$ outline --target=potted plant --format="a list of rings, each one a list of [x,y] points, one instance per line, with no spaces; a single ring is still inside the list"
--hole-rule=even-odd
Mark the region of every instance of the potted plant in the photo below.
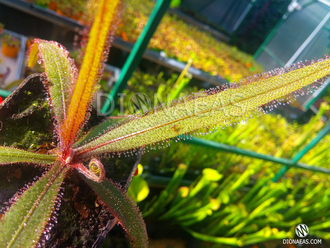
[[[6,56],[11,58],[15,58],[19,52],[20,50],[20,40],[9,34],[4,34],[2,38],[2,53]]]
[[[109,119],[95,121],[91,105],[102,69],[101,63],[106,59],[105,55],[109,45],[108,35],[119,1],[100,1],[97,14],[94,22],[79,75],[66,50],[56,42],[36,40],[30,49],[28,65],[32,66],[38,61],[44,65],[45,72],[41,75],[32,75],[10,96],[0,106],[0,120],[2,127],[0,153],[0,169],[8,174],[0,180],[6,193],[0,218],[0,240],[5,247],[33,247],[37,246],[54,247],[100,247],[105,235],[117,222],[124,227],[132,244],[136,247],[147,247],[147,235],[142,217],[133,201],[126,196],[127,183],[136,169],[137,163],[142,154],[151,150],[168,146],[171,140],[189,139],[193,134],[201,134],[207,132],[218,124],[221,127],[248,119],[252,115],[259,115],[263,107],[269,103],[270,107],[281,102],[290,93],[297,94],[296,91],[305,86],[312,84],[330,74],[330,57],[316,61],[308,65],[286,68],[246,79],[239,84],[231,84],[226,90],[218,88],[209,90],[154,109],[142,115],[134,115],[118,124]],[[19,143],[13,140],[24,128],[29,128]],[[40,116],[31,125],[31,117],[28,122],[26,117],[39,111]],[[42,82],[47,92],[47,97],[41,97],[44,90],[37,86]],[[22,178],[27,181],[18,185],[10,183]],[[124,161],[132,157],[135,162],[129,165]],[[35,173],[33,178],[26,178],[28,171]],[[121,172],[123,168],[130,168],[130,174]],[[118,175],[117,179],[109,179],[114,174]],[[106,163],[112,163],[110,172]],[[40,135],[35,138],[35,133],[40,131]],[[11,113],[11,109],[15,109],[15,113]],[[120,178],[125,173],[125,179]],[[48,116],[48,121],[43,120]],[[15,123],[20,120],[20,124]]]

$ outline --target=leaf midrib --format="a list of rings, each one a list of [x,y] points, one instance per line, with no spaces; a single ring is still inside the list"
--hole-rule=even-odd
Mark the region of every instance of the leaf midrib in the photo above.
[[[65,167],[64,166],[60,166],[59,170],[56,172],[56,176],[53,176],[51,180],[46,184],[46,186],[39,196],[34,202],[31,209],[30,209],[25,217],[19,226],[19,227],[13,236],[9,243],[7,247],[9,248],[13,246],[19,235],[22,231],[24,227],[24,223],[28,223],[33,213],[36,209],[39,204],[42,200],[52,185],[54,181],[58,178],[59,174],[63,171]]]
[[[215,110],[220,107],[212,107],[212,108],[207,109],[181,118],[164,123],[139,131],[119,137],[97,145],[84,149],[83,147],[88,145],[91,143],[96,141],[97,139],[83,146],[82,146],[75,149],[74,148],[75,156],[80,156],[86,153],[97,149],[118,141],[120,141],[128,138],[160,128],[169,125],[188,119],[192,117],[207,113],[213,110]],[[255,97],[265,94],[264,90],[263,92],[255,94],[255,95],[243,98],[236,101],[235,103],[237,103],[248,100]],[[287,85],[291,85],[297,81],[298,81],[316,74],[320,71],[318,70],[316,71],[298,79],[298,80],[293,79],[292,81],[287,84]],[[277,90],[283,87],[283,83],[281,86],[275,87],[271,90],[267,92],[267,94]],[[222,108],[233,105],[232,103],[222,105],[221,108]],[[327,66],[323,66],[320,70]],[[277,75],[280,76],[284,76],[282,75]]]
[[[66,117],[66,106],[65,102],[64,89],[62,76],[61,72],[60,67],[56,58],[55,57],[54,61],[56,65],[57,71],[57,75],[59,76],[61,92],[61,101],[63,106],[62,111],[63,109],[63,121]],[[52,49],[50,49],[47,45],[46,48],[48,51],[49,53],[49,50],[51,50],[50,52],[52,53]],[[60,116],[57,117],[60,118]]]

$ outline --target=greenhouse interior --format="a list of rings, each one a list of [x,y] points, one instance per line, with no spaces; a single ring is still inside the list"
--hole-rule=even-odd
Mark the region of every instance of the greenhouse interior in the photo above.
[[[330,153],[326,152],[330,145],[330,4],[329,0],[109,0],[0,0],[0,247],[84,247],[214,248],[219,247],[278,248],[330,247]]]

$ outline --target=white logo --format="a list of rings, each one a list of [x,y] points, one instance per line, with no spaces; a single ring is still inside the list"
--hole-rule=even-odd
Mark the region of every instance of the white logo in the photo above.
[[[303,238],[307,236],[309,232],[309,229],[307,225],[305,224],[300,224],[296,226],[295,231],[295,232],[298,237]]]
[[[292,244],[299,245],[299,247],[302,245],[318,245],[322,244],[322,239],[309,239],[304,237],[307,237],[309,233],[309,229],[307,225],[305,224],[300,224],[295,227],[295,232],[298,238],[292,239],[283,239],[283,244]]]

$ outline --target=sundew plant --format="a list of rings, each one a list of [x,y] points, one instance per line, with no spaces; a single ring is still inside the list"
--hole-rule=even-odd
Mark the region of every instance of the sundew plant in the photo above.
[[[90,116],[91,105],[103,68],[102,63],[107,56],[110,43],[109,34],[116,22],[119,0],[109,1],[101,0],[90,34],[82,66],[78,72],[64,47],[53,41],[36,40],[32,46],[29,55],[28,65],[32,67],[37,62],[44,66],[43,81],[50,104],[55,137],[57,141],[51,153],[43,154],[0,145],[0,165],[5,166],[21,163],[27,166],[42,166],[46,171],[13,197],[0,220],[0,247],[30,247],[46,245],[44,237],[48,233],[49,223],[59,208],[61,195],[66,189],[65,178],[76,172],[98,197],[97,205],[101,204],[105,206],[127,233],[129,239],[134,247],[147,247],[147,235],[144,222],[135,204],[125,193],[124,189],[105,176],[105,169],[100,160],[104,157],[112,159],[141,154],[156,148],[164,148],[169,145],[172,139],[178,140],[185,139],[247,120],[253,116],[257,116],[278,105],[285,104],[293,97],[306,93],[323,82],[330,72],[330,61],[328,56],[317,61],[312,61],[305,64],[301,63],[250,77],[222,88],[213,88],[197,94],[188,96],[151,110],[147,113],[131,116],[119,125],[112,125],[109,119],[94,127],[86,134],[82,132]],[[5,99],[0,108],[5,108],[9,103]],[[313,87],[304,89],[308,84]],[[79,211],[84,215],[83,209]]]

